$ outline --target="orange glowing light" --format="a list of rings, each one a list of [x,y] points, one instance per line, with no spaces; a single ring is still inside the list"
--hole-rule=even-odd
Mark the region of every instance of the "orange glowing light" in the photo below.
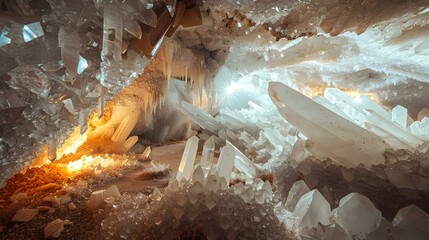
[[[57,158],[61,158],[63,156],[76,153],[77,149],[87,140],[87,135],[86,133],[82,134],[80,132],[80,128],[76,127],[65,142],[64,143],[62,147],[57,150]]]
[[[374,93],[368,92],[360,92],[360,91],[343,88],[337,88],[347,94],[354,99],[357,99],[359,96],[364,95],[368,96],[370,99],[377,102],[377,99]],[[323,96],[326,88],[328,88],[327,86],[324,86],[320,87],[315,87],[311,89],[311,92],[313,97],[318,96]]]

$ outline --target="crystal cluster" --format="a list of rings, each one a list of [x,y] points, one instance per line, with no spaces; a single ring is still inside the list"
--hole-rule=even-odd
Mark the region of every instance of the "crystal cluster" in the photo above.
[[[194,236],[205,236],[209,238],[225,237],[229,239],[244,238],[259,238],[284,239],[288,234],[274,213],[274,204],[275,200],[270,182],[259,179],[251,180],[228,187],[222,177],[218,177],[215,167],[206,174],[199,165],[193,170],[189,181],[181,181],[173,180],[164,190],[155,189],[153,193],[147,197],[141,194],[134,196],[125,194],[119,199],[106,207],[107,211],[106,216],[102,222],[102,234],[111,239],[119,236],[128,237],[136,237],[143,236],[155,239],[168,239],[175,236],[182,236],[186,238]]]
[[[425,118],[420,121],[412,121],[408,124],[409,117],[405,108],[398,106],[389,112],[365,95],[361,95],[355,99],[338,89],[332,88],[327,88],[324,95],[311,100],[297,91],[279,82],[271,82],[269,89],[271,98],[284,118],[295,127],[299,129],[314,144],[308,150],[316,155],[329,157],[341,164],[347,166],[356,166],[360,164],[367,166],[383,163],[385,159],[383,154],[387,148],[404,149],[414,152],[424,152],[428,150],[427,137],[424,133],[429,130],[429,118]]]
[[[236,153],[236,168],[242,172],[247,177],[251,178],[258,175],[259,167],[253,163],[265,164],[262,168],[266,169],[274,167],[281,164],[285,158],[289,157],[294,147],[297,140],[300,139],[298,130],[282,119],[280,115],[275,111],[274,106],[268,104],[261,106],[253,102],[249,102],[250,107],[246,109],[236,110],[227,108],[221,109],[219,113],[214,117],[203,110],[183,101],[178,109],[200,126],[204,130],[199,135],[200,139],[205,140],[211,147],[213,142],[216,147],[225,145],[233,147]],[[205,161],[204,148],[203,150],[203,166]]]
[[[51,160],[55,159],[55,149],[62,144],[72,127],[79,125],[81,132],[85,131],[88,117],[97,105],[102,109],[106,99],[110,98],[111,94],[130,84],[143,70],[149,60],[138,51],[128,46],[130,39],[141,37],[140,24],[157,25],[157,19],[151,5],[144,1],[62,1],[11,1],[0,4],[4,10],[0,15],[0,53],[1,59],[0,74],[5,83],[0,88],[2,97],[0,103],[1,119],[2,137],[0,141],[1,157],[0,164],[4,170],[0,174],[0,186],[4,186],[4,181],[21,170],[24,165],[28,166],[36,151],[44,144],[49,145]],[[120,74],[106,76],[106,72],[117,72],[121,69]],[[174,3],[161,3],[174,10]]]
[[[295,207],[292,213],[293,217],[286,221],[293,226],[297,223],[298,229],[298,234],[301,235],[301,239],[368,239],[374,240],[383,239],[419,239],[424,240],[427,236],[427,228],[429,225],[429,215],[414,204],[399,210],[392,223],[383,218],[381,213],[368,198],[358,193],[351,193],[340,199],[339,206],[331,211],[331,207],[327,201],[316,188],[301,196]],[[299,185],[303,189],[308,189],[307,186],[302,187],[302,182],[296,182],[289,193],[296,197],[296,189]],[[415,220],[415,225],[409,223]]]

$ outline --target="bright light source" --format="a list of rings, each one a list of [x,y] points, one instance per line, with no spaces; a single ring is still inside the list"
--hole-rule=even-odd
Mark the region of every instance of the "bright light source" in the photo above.
[[[361,104],[362,102],[361,98],[358,97],[353,100],[358,104]]]
[[[226,93],[229,95],[233,94],[235,92],[239,89],[239,84],[236,82],[232,82],[228,88],[226,89]]]

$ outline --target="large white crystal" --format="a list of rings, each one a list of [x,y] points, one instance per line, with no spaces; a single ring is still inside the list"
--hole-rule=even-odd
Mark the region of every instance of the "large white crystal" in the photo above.
[[[423,143],[423,141],[409,132],[408,130],[390,121],[386,121],[379,113],[373,110],[369,109],[365,109],[365,115],[366,117],[369,121],[377,126],[381,129],[395,137],[399,140],[403,142],[405,147],[410,150],[415,150],[419,145]]]
[[[429,215],[424,211],[415,205],[411,205],[400,209],[396,215],[392,223],[395,228],[395,235],[396,239],[401,240],[406,240],[410,239],[417,240],[424,240],[428,239],[429,235]]]
[[[179,181],[183,180],[181,179],[189,180],[191,177],[196,156],[198,148],[198,141],[199,141],[198,137],[194,136],[193,136],[188,139],[185,148],[179,167],[176,178]]]
[[[341,199],[335,215],[336,222],[349,231],[353,234],[363,239],[367,237],[367,235],[378,228],[381,222],[381,213],[368,198],[358,193],[351,193]]]
[[[317,226],[319,222],[323,224],[327,224],[329,222],[329,218],[331,214],[331,208],[329,204],[319,191],[315,189],[303,195],[298,202],[293,213],[293,216],[298,218],[299,226],[303,228],[305,227],[312,228]]]
[[[246,175],[250,178],[255,178],[257,173],[257,170],[253,162],[248,159],[244,154],[231,143],[228,141],[226,141],[226,145],[228,146],[228,145],[232,147],[234,149],[235,153],[235,157],[234,166],[240,171]]]
[[[193,121],[199,125],[203,128],[211,132],[215,132],[219,130],[219,124],[215,118],[209,114],[202,110],[184,101],[182,101],[182,102],[178,109],[186,115]]]
[[[355,166],[361,163],[367,166],[374,164],[379,164],[384,162],[383,154],[386,146],[380,138],[351,122],[289,87],[279,82],[269,82],[269,89],[270,96],[279,111],[286,120],[301,131],[307,137],[317,145],[319,145],[318,149],[324,150],[325,154],[342,164],[348,166]]]
[[[226,181],[226,184],[229,185],[231,176],[231,174],[236,156],[236,152],[234,148],[231,144],[228,144],[222,148],[221,151],[219,159],[216,167],[219,178],[219,179],[223,177]]]
[[[303,195],[309,192],[310,192],[310,190],[303,180],[301,180],[294,183],[289,192],[286,203],[286,208],[291,212],[295,211],[295,207],[298,202]]]
[[[116,4],[109,4],[104,7],[104,13],[103,18],[104,16],[103,29],[103,43],[102,47],[101,58],[103,61],[108,60],[112,60],[117,62],[122,60],[122,42],[123,26],[121,12],[120,7]]]
[[[400,105],[398,105],[392,109],[392,121],[405,128],[407,127],[407,117],[408,119],[407,109],[404,107]]]
[[[203,167],[208,167],[209,164],[213,163],[215,147],[214,137],[212,136],[208,138],[204,143],[203,149],[201,157],[200,164]]]

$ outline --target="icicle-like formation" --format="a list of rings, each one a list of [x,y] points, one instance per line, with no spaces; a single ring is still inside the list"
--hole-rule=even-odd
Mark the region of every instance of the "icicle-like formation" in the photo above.
[[[70,77],[72,78],[76,77],[78,69],[80,53],[80,38],[77,32],[73,30],[67,30],[62,26],[59,31],[59,44],[61,48],[61,55],[62,61],[67,70]]]

